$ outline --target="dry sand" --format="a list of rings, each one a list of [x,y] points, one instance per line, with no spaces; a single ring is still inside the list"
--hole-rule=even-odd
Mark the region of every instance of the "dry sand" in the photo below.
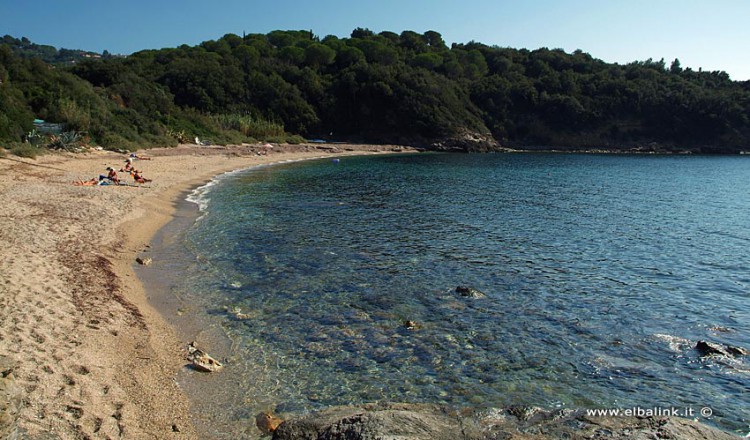
[[[134,162],[152,182],[142,186],[74,186],[71,181],[99,176],[108,165],[119,169],[127,156],[110,152],[47,155],[34,160],[8,156],[0,160],[0,355],[13,365],[13,374],[22,398],[15,429],[31,438],[77,439],[82,438],[198,438],[189,415],[189,403],[173,378],[185,364],[185,344],[154,310],[134,272],[134,261],[156,232],[170,220],[179,194],[223,172],[265,163],[343,154],[361,154],[401,150],[390,146],[322,146],[304,145],[267,148],[253,147],[206,147],[188,146],[144,151],[152,160]],[[123,181],[133,183],[128,175]]]

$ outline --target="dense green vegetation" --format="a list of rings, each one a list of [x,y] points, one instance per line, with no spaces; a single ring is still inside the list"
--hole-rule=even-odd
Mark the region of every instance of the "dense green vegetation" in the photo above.
[[[49,45],[40,45],[32,42],[25,37],[18,39],[6,34],[0,41],[0,44],[8,45],[17,55],[26,58],[38,58],[47,63],[58,65],[71,65],[89,59],[110,58],[117,55],[112,55],[106,50],[101,54],[95,52],[67,49],[63,48],[59,49]]]
[[[683,69],[677,59],[669,65],[651,60],[623,65],[604,63],[579,50],[570,54],[558,49],[518,50],[473,42],[447,47],[438,32],[375,33],[358,27],[348,39],[329,36],[322,39],[307,31],[279,31],[241,36],[231,34],[193,47],[141,51],[125,58],[88,59],[66,68],[55,68],[37,58],[19,57],[17,45],[0,45],[0,138],[19,141],[31,130],[34,117],[67,124],[69,130],[83,132],[105,147],[118,148],[171,144],[197,136],[219,142],[240,142],[252,139],[289,140],[288,133],[339,141],[387,142],[475,149],[492,148],[494,140],[503,146],[685,150],[728,153],[750,148],[750,82],[734,82],[723,72],[703,72]],[[485,140],[475,145],[460,141],[469,135]]]

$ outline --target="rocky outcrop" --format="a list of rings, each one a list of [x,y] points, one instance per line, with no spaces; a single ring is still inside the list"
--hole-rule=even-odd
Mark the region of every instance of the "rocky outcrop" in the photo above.
[[[0,355],[0,439],[12,439],[18,437],[17,422],[22,405],[22,393],[21,389],[15,382],[13,372],[15,365],[8,357]]]
[[[665,438],[689,440],[729,440],[737,437],[688,419],[664,417],[592,417],[581,411],[564,410],[548,411],[533,407],[512,407],[501,409],[470,410],[458,411],[438,405],[384,404],[336,407],[283,422],[274,432],[273,440],[326,440],[393,439],[436,440],[513,439],[517,440],[588,439],[611,439],[615,440]]]
[[[479,133],[467,130],[458,133],[434,142],[429,147],[430,150],[449,152],[467,152],[471,153],[505,151],[505,150],[491,135]]]

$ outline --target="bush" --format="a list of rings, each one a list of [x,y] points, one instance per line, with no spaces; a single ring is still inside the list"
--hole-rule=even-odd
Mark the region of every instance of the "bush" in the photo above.
[[[267,119],[255,118],[250,115],[229,114],[213,115],[212,120],[220,127],[225,130],[233,130],[242,133],[244,136],[253,138],[264,139],[271,137],[285,136],[284,125]]]
[[[60,149],[68,151],[78,151],[82,145],[82,136],[78,133],[74,131],[60,133],[59,135],[52,135],[50,138],[50,142],[46,147],[53,149]]]
[[[135,142],[126,139],[118,134],[112,133],[106,133],[98,139],[99,143],[104,149],[114,151],[135,151],[139,149],[139,145]]]
[[[286,138],[286,142],[290,144],[298,144],[305,143],[306,139],[299,135],[288,135]]]
[[[40,147],[27,143],[11,143],[6,147],[10,154],[20,157],[29,158],[35,158],[39,155],[44,154],[48,151],[44,148]]]

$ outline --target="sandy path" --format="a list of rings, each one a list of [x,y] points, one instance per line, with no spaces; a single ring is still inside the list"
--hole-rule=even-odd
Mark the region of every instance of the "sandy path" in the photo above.
[[[9,157],[0,161],[0,351],[14,367],[13,374],[23,399],[15,428],[31,437],[72,439],[85,438],[197,438],[188,413],[189,403],[173,379],[177,371],[184,366],[184,344],[151,306],[133,270],[133,262],[159,228],[167,223],[174,211],[174,202],[181,192],[220,173],[257,164],[332,155],[314,146],[275,147],[260,157],[252,148],[185,147],[149,150],[150,161],[136,161],[136,167],[154,181],[141,188],[126,186],[78,187],[70,183],[77,178],[88,179],[104,172],[105,166],[122,167],[125,156],[109,152],[96,152],[78,155],[47,155],[34,160]],[[337,146],[340,154],[391,151],[389,146]]]

